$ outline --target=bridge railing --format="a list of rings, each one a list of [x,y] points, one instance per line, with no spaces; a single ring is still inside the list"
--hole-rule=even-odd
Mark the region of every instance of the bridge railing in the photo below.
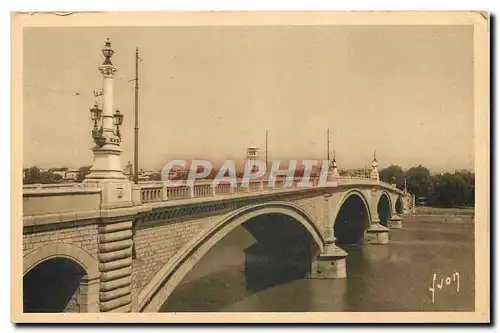
[[[189,198],[190,194],[190,187],[186,186],[180,186],[176,187],[167,187],[167,199],[170,200],[178,200],[182,199]]]
[[[34,216],[48,214],[79,212],[92,211],[98,210],[100,206],[101,194],[101,189],[97,188],[89,188],[82,186],[75,186],[71,187],[67,186],[62,187],[52,186],[32,186],[23,189],[23,216]]]
[[[145,203],[150,203],[167,201],[230,195],[252,192],[296,189],[302,180],[300,177],[295,177],[291,184],[287,184],[285,178],[277,178],[273,187],[268,179],[260,179],[250,180],[248,184],[243,184],[241,179],[237,180],[234,185],[227,181],[221,182],[214,186],[212,180],[198,180],[192,185],[173,185],[160,182],[154,182],[140,183],[133,189],[138,192],[138,199],[141,201],[136,204]],[[46,193],[56,191],[67,190],[71,191],[80,189],[82,190],[86,189],[86,183],[66,183],[64,184],[32,184],[23,186],[23,195],[36,192]],[[342,176],[338,178],[339,184],[354,182],[376,182],[386,187],[394,187],[393,185],[379,181],[357,176]],[[313,186],[317,186],[320,180],[319,177],[311,177],[309,181]]]
[[[190,185],[174,185],[157,182],[140,183],[140,199],[142,203],[149,203],[165,201],[199,198],[239,194],[244,193],[264,191],[270,191],[288,189],[294,189],[298,188],[297,184],[301,182],[301,178],[296,177],[292,182],[290,187],[285,178],[280,178],[276,179],[272,187],[270,183],[267,179],[260,179],[250,180],[247,184],[243,184],[240,178],[234,185],[228,181],[221,182],[214,186],[212,181],[202,180]],[[309,179],[313,186],[318,186],[319,177]]]
[[[80,183],[57,183],[55,184],[24,184],[23,186],[23,190],[46,189],[51,189],[72,188],[85,188],[84,184]]]
[[[156,202],[163,201],[164,196],[163,195],[163,186],[160,184],[146,184],[142,185],[141,183],[140,197],[142,202]]]
[[[340,176],[339,179],[342,180],[365,180],[365,181],[371,177],[355,176]]]

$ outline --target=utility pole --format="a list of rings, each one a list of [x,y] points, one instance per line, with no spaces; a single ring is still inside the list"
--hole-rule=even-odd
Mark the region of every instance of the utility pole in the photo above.
[[[329,128],[327,128],[327,158],[329,164],[330,162],[330,137]]]
[[[139,52],[138,47],[136,47],[135,68],[135,116],[134,139],[134,183],[138,184],[138,168],[139,166],[138,161],[138,133],[139,129],[138,124],[138,99],[139,83],[138,70]]]
[[[268,172],[268,130],[266,130],[266,134],[265,147],[265,158],[266,172]]]

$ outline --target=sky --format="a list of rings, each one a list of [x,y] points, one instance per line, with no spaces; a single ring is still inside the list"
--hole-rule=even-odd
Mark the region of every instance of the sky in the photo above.
[[[171,159],[210,159],[216,164],[226,159],[244,159],[246,146],[255,145],[261,148],[260,155],[264,157],[265,131],[269,131],[268,159],[326,159],[326,130],[330,127],[330,148],[335,150],[339,169],[370,166],[375,148],[380,167],[396,164],[406,169],[421,164],[436,172],[473,168],[473,26],[271,26],[227,27],[103,27],[25,28],[23,46],[23,167],[77,167],[92,164],[92,148],[90,108],[94,103],[93,91],[102,89],[102,76],[96,68],[104,61],[100,51],[109,36],[115,51],[112,62],[118,68],[114,82],[114,107],[124,113],[122,165],[133,159],[134,95],[134,59],[136,45],[140,49],[139,148],[140,168],[159,170]]]

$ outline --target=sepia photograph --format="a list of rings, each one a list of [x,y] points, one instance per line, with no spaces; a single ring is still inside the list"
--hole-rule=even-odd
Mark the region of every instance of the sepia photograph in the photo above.
[[[12,13],[12,123],[11,320],[15,322],[387,322],[490,322],[490,254],[489,15],[485,12],[111,12],[103,13]]]

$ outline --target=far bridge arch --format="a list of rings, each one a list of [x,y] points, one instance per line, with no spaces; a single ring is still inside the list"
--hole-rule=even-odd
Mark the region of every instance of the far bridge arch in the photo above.
[[[310,248],[310,256],[318,254],[323,247],[324,241],[321,231],[317,225],[309,215],[297,206],[284,202],[272,202],[270,203],[253,205],[241,208],[227,216],[210,228],[199,234],[174,255],[154,276],[139,293],[137,310],[141,312],[157,312],[191,269],[200,261],[207,252],[225,236],[242,224],[258,241],[266,246],[276,246],[295,247],[305,240],[304,235],[307,235]],[[276,229],[272,229],[270,233],[268,228],[291,227],[290,223],[282,223],[274,221],[264,222],[266,217],[281,217],[282,221],[293,221],[294,226],[289,230],[282,230],[281,234],[276,234]],[[281,237],[284,233],[287,237]]]
[[[398,196],[395,205],[395,210],[396,214],[400,215],[403,214],[404,208],[404,206],[403,201],[401,196]]]
[[[351,190],[344,195],[337,205],[336,214],[334,218],[334,234],[337,244],[341,245],[356,244],[364,244],[365,234],[370,225],[371,217],[369,205],[364,195],[359,191],[355,190]]]
[[[386,227],[389,227],[389,223],[392,216],[392,204],[390,195],[385,191],[383,191],[380,195],[377,204],[377,214],[379,218],[380,222],[380,224]]]

